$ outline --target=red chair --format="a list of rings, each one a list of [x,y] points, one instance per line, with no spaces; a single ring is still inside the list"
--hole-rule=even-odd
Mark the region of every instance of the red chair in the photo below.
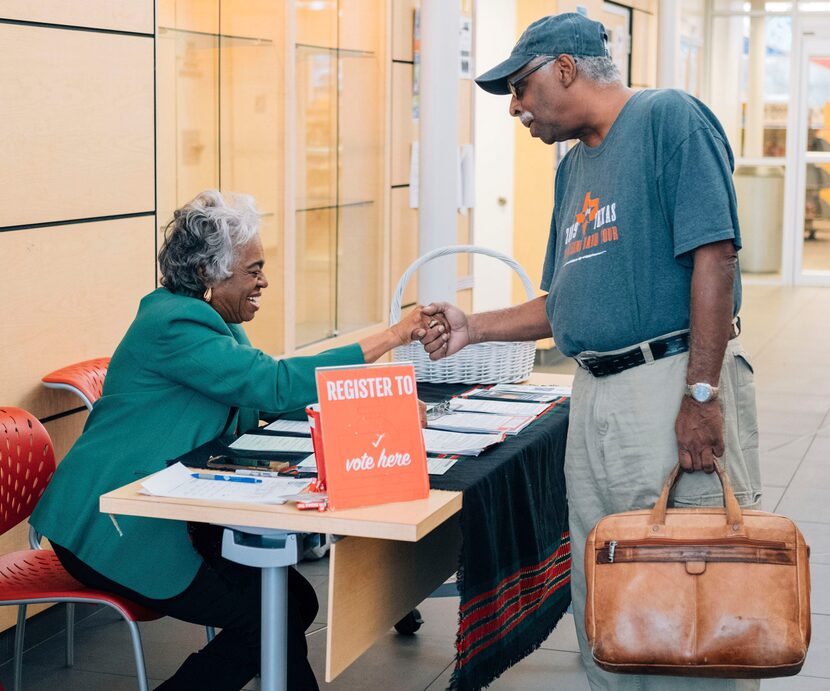
[[[110,360],[109,356],[81,362],[61,368],[43,377],[41,382],[48,388],[52,388],[69,390],[80,397],[87,409],[91,410],[94,403],[101,395]]]
[[[101,397],[105,378],[108,370],[111,358],[103,357],[88,360],[69,365],[54,371],[41,378],[44,387],[67,390],[79,396],[88,410],[91,411],[94,403]],[[74,616],[73,607],[70,603],[67,607],[67,631],[74,630]],[[67,644],[67,665],[71,666],[72,654],[71,633],[68,633]],[[205,626],[207,641],[212,641],[215,636],[215,628],[211,626]],[[31,533],[29,541],[32,548],[38,548],[40,541],[40,537]]]
[[[110,606],[120,614],[130,629],[140,691],[148,691],[148,686],[138,622],[159,619],[162,615],[116,595],[84,586],[68,575],[51,549],[28,549],[0,556],[0,605],[18,605],[14,658],[14,691],[21,691],[22,659],[27,605],[31,603],[84,603]],[[20,408],[0,407],[0,535],[5,533],[29,517],[55,471],[54,450],[48,433],[38,419]],[[71,627],[67,627],[67,665],[71,667]]]

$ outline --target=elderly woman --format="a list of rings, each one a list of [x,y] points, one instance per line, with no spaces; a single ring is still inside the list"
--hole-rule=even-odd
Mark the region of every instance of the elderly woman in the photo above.
[[[212,642],[190,657],[160,689],[240,689],[259,671],[260,619],[260,580],[257,570],[230,562],[192,538],[184,522],[121,516],[115,522],[98,510],[98,496],[165,467],[165,462],[223,434],[255,427],[260,411],[279,413],[301,410],[315,398],[315,367],[369,363],[395,346],[406,343],[429,327],[416,309],[397,324],[358,343],[312,356],[277,360],[251,346],[240,324],[252,320],[260,307],[260,295],[268,284],[256,210],[250,197],[227,198],[215,191],[207,191],[174,213],[159,258],[163,286],[142,299],[136,317],[112,357],[103,393],[90,415],[83,434],[64,459],[30,519],[33,526],[51,541],[61,562],[74,577],[89,586],[115,592],[171,617],[223,629]],[[293,569],[289,575],[288,687],[295,690],[318,688],[306,655],[305,631],[318,610],[313,588]]]

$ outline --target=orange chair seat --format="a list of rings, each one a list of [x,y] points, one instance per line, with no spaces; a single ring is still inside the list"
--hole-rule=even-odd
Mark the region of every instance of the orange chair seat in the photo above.
[[[41,381],[45,384],[56,384],[73,387],[86,397],[90,404],[95,402],[100,397],[111,357],[104,357],[87,360],[63,367],[44,376]]]
[[[93,603],[106,603],[118,609],[131,621],[150,621],[162,618],[161,614],[114,594],[104,591],[86,587],[73,578],[62,566],[55,553],[50,548],[42,550],[24,550],[13,552],[0,556],[0,604],[19,601],[30,601],[40,599],[53,602],[64,598],[79,601],[87,600]]]

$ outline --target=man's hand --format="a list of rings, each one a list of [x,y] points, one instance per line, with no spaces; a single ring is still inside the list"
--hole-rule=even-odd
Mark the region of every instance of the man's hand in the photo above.
[[[708,473],[714,472],[714,457],[720,458],[724,452],[723,429],[723,419],[720,404],[716,401],[699,403],[684,395],[675,426],[677,440],[679,461],[682,468],[688,472],[703,470]]]
[[[474,341],[467,316],[463,311],[447,302],[436,302],[425,306],[422,314],[442,320],[442,327],[445,322],[448,328],[442,330],[432,329],[420,340],[431,360],[437,360],[455,353]]]
[[[449,330],[448,324],[443,315],[432,316],[424,313],[422,306],[418,305],[409,312],[403,316],[399,322],[391,326],[390,329],[400,341],[401,345],[406,345],[415,340],[419,340],[427,335],[432,333],[432,338],[437,338]]]

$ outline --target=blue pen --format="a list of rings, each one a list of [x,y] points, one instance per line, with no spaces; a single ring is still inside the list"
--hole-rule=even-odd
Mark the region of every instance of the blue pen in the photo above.
[[[257,483],[262,483],[261,479],[253,477],[240,477],[223,475],[219,475],[199,473],[192,473],[191,476],[196,479],[224,481],[233,482],[248,483],[252,484]]]

